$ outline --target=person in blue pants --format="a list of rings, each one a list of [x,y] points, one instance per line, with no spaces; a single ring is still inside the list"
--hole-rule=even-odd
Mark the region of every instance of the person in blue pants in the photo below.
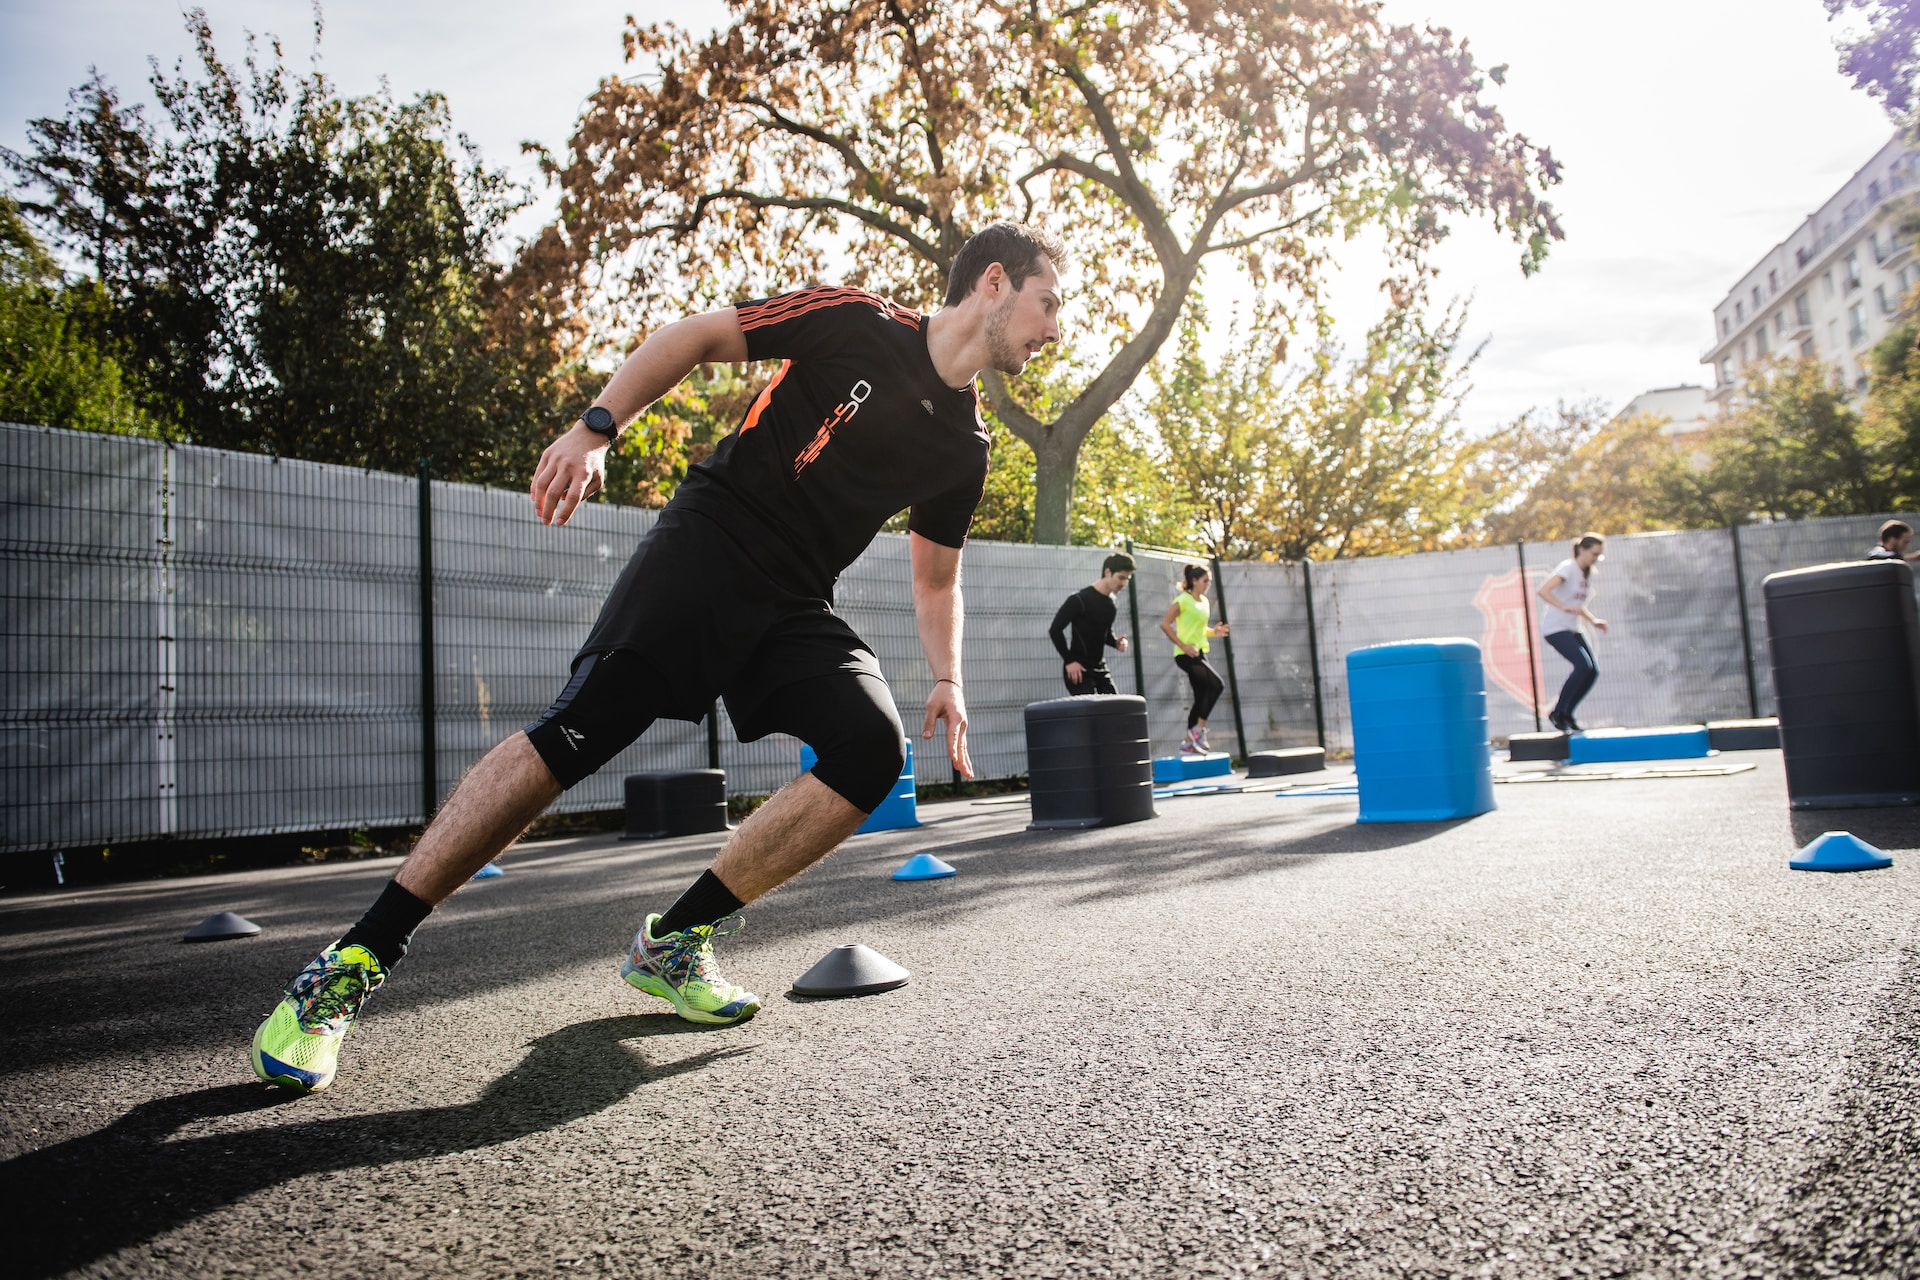
[[[1586,533],[1573,544],[1571,557],[1561,562],[1536,592],[1545,605],[1540,612],[1541,637],[1573,666],[1548,720],[1561,732],[1582,731],[1574,712],[1598,680],[1598,668],[1592,647],[1579,625],[1584,620],[1605,635],[1609,624],[1591,613],[1588,606],[1593,594],[1592,570],[1603,557],[1604,539],[1598,533]]]

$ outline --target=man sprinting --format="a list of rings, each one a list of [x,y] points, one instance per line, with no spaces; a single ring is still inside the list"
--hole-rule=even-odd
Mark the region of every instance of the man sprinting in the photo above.
[[[1049,629],[1049,637],[1064,662],[1063,675],[1069,695],[1115,694],[1117,690],[1105,662],[1105,649],[1111,647],[1123,653],[1128,649],[1128,638],[1115,636],[1112,629],[1118,611],[1113,597],[1128,584],[1137,566],[1127,554],[1116,553],[1107,557],[1102,566],[1102,576],[1093,584],[1069,596],[1056,613]]]
[[[563,791],[593,774],[661,717],[699,722],[721,696],[743,742],[787,732],[815,748],[817,767],[778,792],[729,838],[708,869],[666,911],[645,917],[620,974],[691,1021],[726,1025],[754,1015],[760,1000],[719,974],[711,940],[740,927],[739,910],[828,855],[885,798],[905,763],[904,732],[874,653],[830,608],[835,580],[895,514],[907,509],[917,632],[936,683],[924,709],[923,739],[944,722],[953,768],[971,778],[962,676],[961,552],[988,468],[988,444],[973,383],[982,368],[1015,374],[1059,336],[1061,241],[1046,232],[1003,221],[973,236],[954,259],[945,305],[929,318],[860,289],[817,287],[682,319],[652,334],[626,361],[593,404],[542,456],[530,492],[540,520],[561,525],[603,484],[606,451],[619,432],[703,362],[783,361],[735,431],[694,468],[622,572],[555,703],[536,721],[498,744],[466,774],[367,914],[296,977],[253,1039],[252,1066],[261,1079],[302,1090],[324,1089],[334,1078],[340,1047],[364,1004],[405,955],[412,933],[436,907],[517,838]]]

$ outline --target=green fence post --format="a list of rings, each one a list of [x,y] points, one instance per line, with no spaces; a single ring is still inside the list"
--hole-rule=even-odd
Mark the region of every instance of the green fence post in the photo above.
[[[1317,633],[1310,559],[1303,558],[1301,565],[1303,575],[1308,635],[1308,642],[1317,743],[1324,752],[1326,745],[1325,721]]]
[[[1146,691],[1143,651],[1144,637],[1142,633],[1136,591],[1133,579],[1137,577],[1138,569],[1136,561],[1136,570],[1129,580],[1129,608],[1133,633],[1130,645],[1135,669],[1137,693],[1144,698]],[[1125,540],[1125,551],[1131,558],[1134,544],[1130,538]]]
[[[1541,696],[1538,675],[1538,662],[1531,615],[1529,584],[1524,549],[1524,538],[1517,543],[1521,595],[1523,607],[1523,624],[1525,629],[1529,664],[1529,683],[1533,715],[1536,733],[1541,732],[1540,706]]]
[[[1742,548],[1738,524],[1731,524],[1728,529],[1732,540],[1738,606],[1739,610],[1750,718],[1758,719],[1760,714],[1749,607],[1745,579]]]
[[[1246,735],[1240,697],[1238,692],[1231,633],[1221,637],[1227,667],[1228,685],[1242,760],[1246,758],[1250,750]],[[1213,555],[1211,562],[1215,589],[1219,597],[1221,625],[1230,626],[1227,597],[1220,558]]]
[[[435,676],[431,487],[430,461],[423,457],[418,462],[418,509],[422,790],[423,822],[431,821],[438,805]]]

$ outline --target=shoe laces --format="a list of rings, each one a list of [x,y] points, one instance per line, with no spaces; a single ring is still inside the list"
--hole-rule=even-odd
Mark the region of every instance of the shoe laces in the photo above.
[[[680,986],[694,979],[715,987],[725,983],[714,968],[712,939],[738,933],[744,926],[744,918],[737,914],[707,925],[692,926],[666,939],[654,939],[654,946],[649,948],[649,958],[669,980]]]
[[[330,953],[298,975],[288,990],[287,997],[295,1002],[297,1018],[303,1029],[339,1031],[354,1020],[366,1000],[385,980],[378,968],[341,958],[337,953]]]

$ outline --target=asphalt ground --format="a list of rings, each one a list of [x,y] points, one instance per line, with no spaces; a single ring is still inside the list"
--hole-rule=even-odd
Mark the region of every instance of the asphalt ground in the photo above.
[[[374,897],[391,860],[17,896],[0,900],[0,1187],[9,1274],[436,1276],[1896,1276],[1920,1273],[1920,1001],[1914,924],[1920,857],[1851,876],[1789,872],[1788,853],[1822,826],[1847,826],[1897,852],[1920,846],[1913,814],[1821,814],[1790,821],[1777,753],[1750,753],[1757,770],[1729,776],[1498,787],[1499,810],[1468,822],[1358,827],[1352,796],[1223,795],[1162,801],[1157,821],[1088,833],[1025,833],[1019,806],[941,805],[921,830],[863,837],[758,907],[720,953],[727,973],[767,1001],[748,1025],[694,1029],[616,978],[630,932],[701,869],[716,837],[633,845],[597,837],[524,846],[438,912],[355,1031],[333,1090],[301,1099],[251,1080],[248,1038],[285,981]],[[862,999],[800,1000],[786,986],[835,943],[866,942],[914,971],[906,988]],[[254,940],[181,946],[179,935],[217,909],[235,909],[266,927]],[[928,849],[960,868],[948,881],[893,883],[892,867]]]

